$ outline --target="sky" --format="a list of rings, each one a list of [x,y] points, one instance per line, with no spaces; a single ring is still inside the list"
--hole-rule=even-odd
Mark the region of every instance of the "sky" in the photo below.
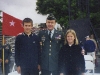
[[[45,23],[47,15],[44,16],[40,14],[37,14],[36,9],[35,11],[36,7],[36,1],[38,0],[0,0],[0,10],[4,11],[4,12],[9,14],[17,18],[22,20],[27,17],[31,18],[32,19],[34,23],[39,23],[37,24],[41,23]]]

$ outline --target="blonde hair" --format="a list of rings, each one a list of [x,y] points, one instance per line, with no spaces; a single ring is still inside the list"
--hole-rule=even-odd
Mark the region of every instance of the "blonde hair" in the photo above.
[[[77,45],[79,44],[78,41],[76,34],[76,33],[73,29],[69,29],[69,31],[68,29],[65,35],[65,39],[64,44],[67,44],[68,42],[66,39],[68,33],[72,33],[74,35],[75,41],[74,39],[74,44]]]

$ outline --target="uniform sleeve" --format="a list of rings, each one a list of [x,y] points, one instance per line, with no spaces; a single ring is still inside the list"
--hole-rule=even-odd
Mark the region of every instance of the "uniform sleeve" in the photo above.
[[[17,66],[20,66],[20,40],[19,36],[17,36],[15,42],[15,62]]]
[[[61,48],[64,44],[64,35],[62,31],[61,34]]]
[[[41,60],[41,49],[39,37],[37,37],[37,44],[38,48],[37,46],[38,50],[38,63],[40,66]]]
[[[39,48],[38,52],[39,50],[38,54],[39,60],[38,58],[38,63],[40,66],[41,62],[41,50],[42,52],[41,48],[42,46],[41,37],[42,31],[39,31],[38,38],[38,42],[39,40],[38,45],[39,47],[37,48]]]

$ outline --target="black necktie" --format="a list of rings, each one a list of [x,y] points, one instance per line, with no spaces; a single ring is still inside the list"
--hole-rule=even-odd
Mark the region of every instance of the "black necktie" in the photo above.
[[[49,37],[51,40],[51,31],[49,31]]]

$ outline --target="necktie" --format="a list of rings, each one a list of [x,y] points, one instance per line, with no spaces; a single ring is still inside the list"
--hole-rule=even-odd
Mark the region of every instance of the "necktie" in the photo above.
[[[49,31],[49,37],[51,40],[51,31]]]

